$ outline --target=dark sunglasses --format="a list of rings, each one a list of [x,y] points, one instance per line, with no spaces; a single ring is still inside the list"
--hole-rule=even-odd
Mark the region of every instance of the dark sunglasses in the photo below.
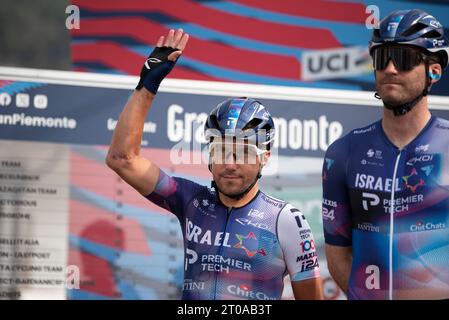
[[[398,70],[405,71],[409,71],[420,64],[425,58],[424,54],[420,51],[416,49],[410,47],[398,46],[381,46],[374,49],[371,55],[373,59],[373,65],[374,69],[379,71],[384,70],[387,66],[391,59]]]

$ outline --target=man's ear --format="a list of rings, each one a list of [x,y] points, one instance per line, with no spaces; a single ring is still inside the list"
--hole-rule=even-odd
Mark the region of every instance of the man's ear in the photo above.
[[[262,159],[262,165],[265,166],[268,162],[268,161],[271,156],[271,151],[268,151],[264,153]]]
[[[442,68],[440,64],[438,63],[433,63],[429,65],[429,75],[428,75],[430,79],[432,84],[438,82],[441,77],[442,73]]]

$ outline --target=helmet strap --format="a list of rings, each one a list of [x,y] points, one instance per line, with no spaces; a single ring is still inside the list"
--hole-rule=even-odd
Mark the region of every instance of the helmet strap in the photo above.
[[[412,110],[421,100],[427,93],[426,94],[426,89],[422,92],[415,98],[410,101],[400,105],[391,105],[384,102],[383,103],[385,108],[389,109],[389,110],[393,111],[394,116],[398,117],[406,114]]]

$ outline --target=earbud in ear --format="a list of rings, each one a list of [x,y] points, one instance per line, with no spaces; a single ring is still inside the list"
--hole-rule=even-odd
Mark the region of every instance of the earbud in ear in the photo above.
[[[432,80],[437,80],[441,78],[441,75],[439,74],[435,74],[431,72],[429,72],[428,75]]]

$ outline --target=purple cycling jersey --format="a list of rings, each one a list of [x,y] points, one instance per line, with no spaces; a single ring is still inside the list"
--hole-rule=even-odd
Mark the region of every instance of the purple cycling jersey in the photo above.
[[[235,208],[227,208],[220,201],[214,190],[182,178],[170,177],[161,170],[156,189],[146,198],[157,205],[168,210],[177,216],[181,224],[184,239],[185,255],[183,294],[183,299],[242,299],[261,300],[280,299],[283,291],[283,278],[289,273],[292,281],[299,281],[319,277],[319,267],[312,233],[306,220],[301,212],[288,203],[268,196],[260,191],[246,206]]]
[[[361,129],[354,130],[331,145],[326,153],[323,169],[323,209],[322,213],[326,243],[335,246],[352,246],[353,261],[348,290],[348,299],[449,299],[449,122],[440,118],[432,117],[426,126],[416,138],[401,150],[394,146],[385,135],[380,121]]]

